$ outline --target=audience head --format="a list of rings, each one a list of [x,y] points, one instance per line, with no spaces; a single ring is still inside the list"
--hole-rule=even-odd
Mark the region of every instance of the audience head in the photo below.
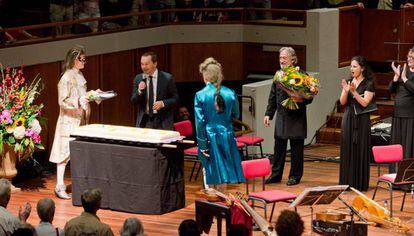
[[[152,75],[155,71],[157,68],[157,63],[158,57],[156,53],[152,52],[145,52],[141,57],[141,62],[140,60],[142,72],[148,75]]]
[[[6,208],[9,202],[11,195],[11,184],[7,179],[1,178],[0,181],[0,206]]]
[[[283,210],[280,214],[276,222],[276,231],[278,235],[282,235],[299,236],[304,232],[304,223],[300,216],[297,212],[289,210]]]
[[[282,47],[279,51],[279,60],[280,66],[282,69],[287,68],[291,66],[295,66],[298,62],[298,61],[295,50],[291,47]]]
[[[361,74],[365,79],[369,80],[372,80],[374,77],[374,75],[370,68],[369,67],[366,58],[365,58],[361,56],[354,56],[351,60],[351,64],[350,69],[352,79],[353,78],[358,78]]]
[[[225,109],[225,103],[223,98],[220,94],[220,88],[223,78],[222,67],[220,63],[218,61],[211,57],[207,58],[205,61],[199,65],[199,70],[203,77],[203,79],[206,84],[210,82],[215,85],[216,89],[215,104],[215,108],[218,113],[222,113]]]
[[[187,108],[188,107],[182,106],[178,108],[178,117],[180,121],[186,120],[190,119],[190,114]]]
[[[84,47],[79,45],[76,45],[69,50],[66,55],[65,61],[63,65],[63,70],[65,71],[74,68],[79,69],[83,69],[86,62],[86,60],[85,55],[86,55]]]
[[[37,204],[37,213],[42,222],[47,222],[52,223],[53,221],[55,210],[55,204],[53,200],[49,198],[44,198],[40,200],[39,200]]]
[[[82,194],[81,199],[82,205],[84,209],[84,211],[89,213],[96,214],[96,213],[99,209],[101,204],[102,194],[101,190],[97,189],[92,188],[85,190]]]
[[[412,47],[409,51],[407,57],[407,66],[411,68],[414,68],[414,47]]]
[[[144,230],[142,222],[138,219],[133,217],[125,220],[121,233],[121,236],[143,236],[144,234]]]
[[[230,236],[250,236],[250,234],[249,230],[245,225],[241,224],[235,224],[230,226],[231,232],[229,235]]]
[[[191,219],[186,219],[188,220],[183,220],[180,225],[178,230],[179,232],[179,236],[199,236],[201,235],[196,223],[197,222]]]
[[[36,236],[37,234],[35,228],[31,225],[27,223],[23,223],[25,224],[21,224],[12,234],[12,236]]]

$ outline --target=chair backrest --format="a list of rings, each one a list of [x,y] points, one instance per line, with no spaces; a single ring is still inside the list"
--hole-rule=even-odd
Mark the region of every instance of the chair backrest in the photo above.
[[[185,121],[178,122],[173,124],[174,128],[175,131],[179,132],[181,136],[192,136],[193,134],[193,129],[192,124],[190,120],[183,120]]]
[[[242,161],[242,167],[244,175],[246,179],[250,179],[258,177],[265,177],[269,175],[271,171],[270,162],[268,158],[263,158],[259,159],[256,159],[252,160]]]
[[[402,160],[403,158],[403,150],[402,145],[398,144],[393,144],[395,145],[374,146],[372,148],[373,156],[376,163],[387,163],[398,162]]]

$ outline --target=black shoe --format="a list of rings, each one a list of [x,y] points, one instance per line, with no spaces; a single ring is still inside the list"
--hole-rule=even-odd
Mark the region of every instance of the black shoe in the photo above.
[[[285,184],[289,186],[300,184],[299,183],[301,182],[299,180],[293,179],[289,179],[287,183]]]
[[[272,177],[272,176],[268,178],[265,183],[268,184],[273,183],[277,183],[281,182],[281,179],[279,179],[275,177]]]

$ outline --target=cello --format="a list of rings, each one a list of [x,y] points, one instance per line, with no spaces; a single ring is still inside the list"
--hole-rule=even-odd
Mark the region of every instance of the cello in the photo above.
[[[409,227],[402,222],[399,218],[390,216],[390,212],[386,209],[373,200],[369,198],[365,195],[356,189],[351,187],[351,189],[358,195],[353,199],[352,206],[362,215],[369,221],[373,222],[379,225],[395,230],[396,232],[405,233],[409,231]]]

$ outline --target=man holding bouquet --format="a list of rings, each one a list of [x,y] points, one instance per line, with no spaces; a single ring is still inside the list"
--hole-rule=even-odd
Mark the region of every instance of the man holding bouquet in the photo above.
[[[291,154],[291,167],[288,180],[287,185],[295,185],[299,183],[303,175],[304,141],[307,135],[307,129],[306,106],[312,102],[312,97],[305,98],[298,93],[290,92],[285,88],[281,86],[275,81],[272,85],[268,100],[268,104],[264,119],[264,123],[265,127],[269,127],[271,118],[272,119],[277,110],[274,136],[275,140],[272,173],[266,181],[267,184],[280,182],[282,178],[285,161],[288,140],[290,140]],[[282,70],[295,67],[297,63],[297,57],[293,48],[289,47],[282,47],[279,51],[279,62]],[[284,103],[288,98],[298,105],[294,108],[284,105]],[[299,68],[294,69],[299,70]]]

